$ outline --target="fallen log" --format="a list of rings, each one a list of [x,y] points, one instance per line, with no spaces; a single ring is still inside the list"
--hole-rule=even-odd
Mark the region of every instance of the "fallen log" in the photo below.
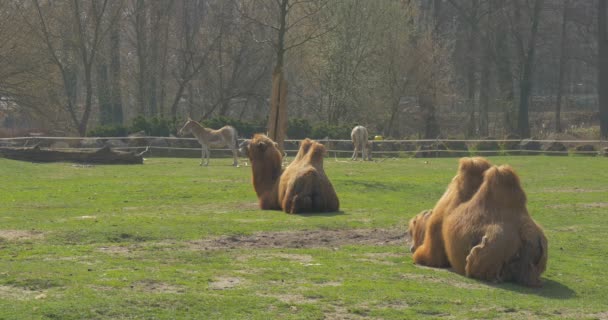
[[[125,152],[112,150],[110,147],[106,146],[94,151],[73,150],[65,151],[39,148],[37,145],[33,147],[14,148],[10,147],[0,148],[0,156],[10,159],[23,161],[38,162],[70,162],[92,164],[143,164],[143,152],[138,154],[130,152]]]

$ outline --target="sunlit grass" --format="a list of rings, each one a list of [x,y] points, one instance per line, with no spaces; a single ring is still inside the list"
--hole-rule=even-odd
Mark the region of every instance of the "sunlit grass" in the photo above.
[[[249,167],[231,168],[229,159],[212,159],[210,167],[199,167],[197,159],[147,159],[142,166],[83,166],[68,164],[34,164],[0,159],[0,319],[235,319],[372,318],[393,319],[435,317],[476,318],[604,318],[608,316],[608,272],[605,265],[608,254],[608,174],[606,158],[529,156],[489,158],[495,164],[509,163],[518,171],[528,195],[530,213],[545,229],[549,242],[549,264],[542,289],[529,289],[509,284],[493,285],[468,279],[448,271],[413,266],[405,239],[402,245],[353,245],[300,248],[229,248],[208,250],[195,244],[200,240],[223,235],[248,235],[260,232],[349,229],[404,230],[410,217],[423,209],[432,207],[457,169],[457,159],[386,159],[374,163],[327,159],[325,168],[341,200],[341,213],[322,215],[288,215],[277,211],[258,211]]]

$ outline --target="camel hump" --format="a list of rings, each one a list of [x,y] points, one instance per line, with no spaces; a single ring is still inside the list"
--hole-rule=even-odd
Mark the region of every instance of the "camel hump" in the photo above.
[[[320,143],[316,142],[312,143],[314,144],[311,144],[308,154],[309,161],[314,163],[320,161],[322,162],[324,156],[326,152],[326,149],[324,145]]]

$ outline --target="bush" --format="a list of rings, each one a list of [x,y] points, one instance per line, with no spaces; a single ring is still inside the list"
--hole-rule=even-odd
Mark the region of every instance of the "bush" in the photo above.
[[[148,136],[169,136],[171,134],[176,132],[175,125],[173,122],[167,119],[154,117],[149,120],[139,115],[138,117],[134,118],[130,126],[128,127],[121,125],[109,125],[96,127],[88,132],[86,136],[109,137],[122,137],[135,132],[143,132]]]
[[[288,123],[287,134],[288,139],[303,139],[311,136],[312,131],[312,127],[307,119],[290,119]]]
[[[330,139],[346,139],[346,140],[350,139],[350,134],[352,129],[351,126],[344,126],[346,125],[337,126],[324,124],[320,124],[312,128],[311,138],[316,139],[324,139],[326,136]]]
[[[478,141],[478,142],[472,145],[471,150],[472,151],[477,155],[482,156],[488,156],[497,155],[500,148],[499,144],[495,141]],[[495,140],[495,138],[491,137],[487,137],[482,140]]]
[[[174,123],[170,120],[164,118],[160,118],[154,117],[149,120],[141,116],[137,116],[139,117],[134,118],[131,125],[129,129],[129,133],[143,131],[146,135],[151,136],[168,136],[176,133],[176,128]]]
[[[127,128],[121,125],[108,125],[104,126],[100,126],[88,131],[86,136],[101,137],[120,137],[127,136],[128,132]]]

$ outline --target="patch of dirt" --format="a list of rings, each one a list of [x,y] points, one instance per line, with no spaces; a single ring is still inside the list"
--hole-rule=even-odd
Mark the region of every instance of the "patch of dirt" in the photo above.
[[[388,301],[377,304],[376,307],[380,308],[389,309],[400,310],[404,310],[410,307],[411,306],[404,301],[395,300],[391,300],[393,301]]]
[[[332,281],[327,281],[329,282],[318,283],[314,283],[314,285],[322,287],[335,287],[342,286],[342,282]]]
[[[151,293],[172,293],[170,294],[183,293],[185,288],[179,286],[162,282],[151,280],[144,280],[133,283],[130,288],[140,291]]]
[[[373,245],[377,246],[396,245],[405,245],[409,240],[409,236],[405,230],[399,229],[348,229],[344,230],[316,230],[268,232],[258,233],[251,235],[243,235],[223,236],[215,238],[193,241],[189,242],[193,249],[206,250],[243,249],[250,248],[304,248],[327,247],[338,247],[348,245]]]
[[[569,208],[573,206],[572,204],[554,204],[550,205],[545,205],[545,208],[556,209],[558,209]]]
[[[432,283],[436,283],[449,285],[457,288],[470,289],[492,289],[492,287],[487,285],[477,284],[473,283],[461,282],[455,279],[441,278],[434,277],[430,275],[420,274],[413,274],[410,273],[406,274],[401,274],[400,278],[410,280],[423,281]],[[448,270],[442,269],[433,269],[434,270],[439,270],[449,272]]]
[[[577,204],[577,206],[581,206],[587,208],[608,208],[608,203],[606,202],[596,202],[594,203],[581,203]]]
[[[269,219],[234,219],[233,221],[240,223],[257,223],[269,221]]]
[[[183,205],[179,207],[184,215],[193,214],[198,214],[202,211],[220,213],[235,211],[252,211],[259,210],[259,204],[256,202],[229,202],[227,203],[211,203],[196,205]],[[161,212],[169,210],[174,210],[176,206],[162,205],[160,206],[156,206],[152,208],[145,206],[126,206],[122,208],[125,211],[140,211],[148,213],[151,209],[157,211]]]
[[[0,238],[2,238],[9,241],[19,241],[37,239],[43,238],[43,233],[38,231],[18,230],[0,230]]]
[[[355,261],[367,263],[370,263],[382,265],[394,265],[395,263],[390,261],[373,259],[365,258],[356,258]]]
[[[233,288],[237,286],[242,283],[242,279],[241,278],[231,277],[220,277],[213,279],[215,280],[209,283],[209,287],[214,290],[223,290]]]
[[[264,296],[274,298],[282,302],[289,304],[296,304],[313,303],[317,303],[316,299],[304,297],[304,296],[300,294],[296,294],[290,293],[292,294],[261,294],[261,296]]]
[[[604,192],[608,191],[608,189],[589,189],[574,187],[572,188],[546,188],[542,191],[544,192],[553,193],[589,193],[600,192]]]
[[[270,254],[271,256],[275,256],[280,258],[298,262],[303,263],[310,263],[313,261],[313,257],[311,255],[299,254],[279,253],[275,253],[277,254]]]
[[[341,320],[365,319],[378,319],[374,317],[370,317],[366,314],[358,314],[350,312],[349,311],[348,309],[342,306],[334,306],[334,310],[329,312],[324,312],[324,319]]]
[[[404,256],[403,254],[389,253],[367,253],[362,256],[364,257],[356,258],[356,261],[367,262],[386,265],[393,265],[397,263],[388,259],[389,258],[403,258]]]
[[[13,300],[29,300],[34,299],[44,293],[40,291],[30,290],[22,288],[17,287],[0,285],[0,297]]]
[[[569,226],[565,227],[562,227],[554,229],[557,231],[564,232],[578,232],[582,229],[581,228],[580,226]]]
[[[128,254],[132,251],[127,247],[121,246],[112,246],[108,247],[103,247],[97,248],[97,252],[98,251],[111,254]]]
[[[567,204],[563,204],[547,205],[544,207],[549,208],[555,209],[566,208],[571,208],[575,206],[577,207],[588,208],[608,208],[608,203],[606,202],[596,202],[592,203],[583,203]]]

